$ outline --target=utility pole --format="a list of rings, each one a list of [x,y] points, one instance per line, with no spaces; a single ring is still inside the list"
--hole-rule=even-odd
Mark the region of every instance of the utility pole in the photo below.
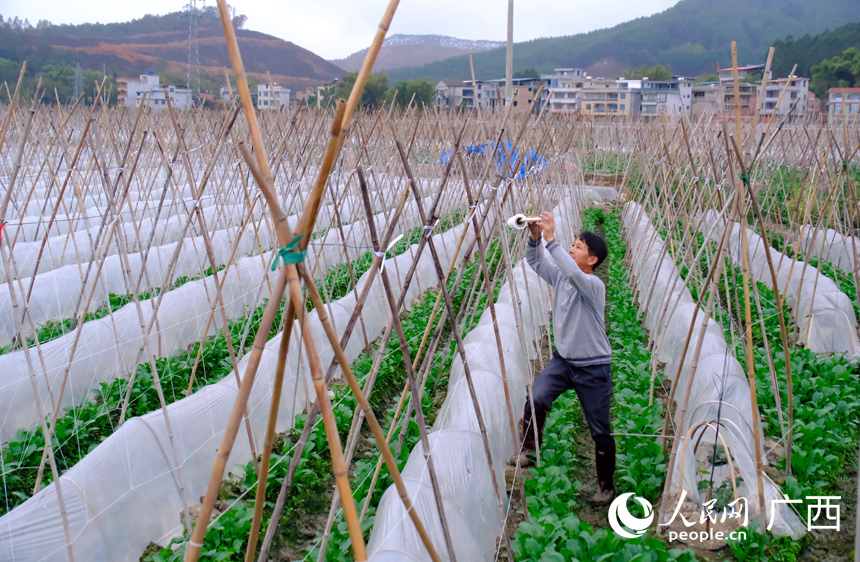
[[[512,77],[513,71],[513,15],[514,13],[513,0],[508,0],[508,13],[507,36],[506,74],[505,91],[505,105],[509,105],[512,103],[513,93]]]
[[[83,79],[81,66],[78,62],[76,65],[74,81],[74,102],[84,93],[83,86]]]

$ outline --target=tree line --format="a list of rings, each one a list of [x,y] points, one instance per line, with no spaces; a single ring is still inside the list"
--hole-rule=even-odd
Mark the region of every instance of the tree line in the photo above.
[[[411,102],[419,107],[423,104],[431,105],[435,94],[435,85],[426,79],[399,80],[390,88],[387,73],[381,72],[369,77],[359,102],[359,106],[365,108],[379,108],[384,101],[388,105],[392,103],[398,107],[405,107]],[[347,99],[357,78],[357,73],[349,73],[342,79],[323,91],[319,104],[324,107],[331,107],[338,98]]]

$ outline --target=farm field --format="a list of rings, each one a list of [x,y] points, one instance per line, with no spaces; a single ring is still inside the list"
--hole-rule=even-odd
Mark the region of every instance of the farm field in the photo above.
[[[13,96],[0,105],[0,484],[0,560],[361,560],[852,561],[855,556],[860,435],[860,224],[857,126],[751,120],[676,119],[591,121],[547,112],[485,111],[440,113],[432,107],[356,108],[360,86],[349,100],[327,110],[256,111],[247,99],[219,112],[205,107],[154,111],[99,106],[58,106]],[[533,465],[521,466],[523,405],[555,349],[553,304],[558,295],[526,262],[528,232],[511,218],[546,211],[554,217],[557,241],[567,251],[586,230],[605,239],[609,256],[594,272],[607,289],[603,323],[611,348],[611,430],[617,445],[614,483],[619,500],[600,507],[589,500],[598,489],[592,439],[578,395],[568,391],[553,404]]]

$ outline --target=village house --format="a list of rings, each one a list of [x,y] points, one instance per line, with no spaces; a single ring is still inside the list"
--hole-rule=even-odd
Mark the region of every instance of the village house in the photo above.
[[[664,81],[653,81],[645,77],[641,83],[641,97],[640,114],[646,117],[668,116],[674,119],[683,115],[689,115],[691,110],[693,85],[691,81],[681,78]]]
[[[573,113],[579,110],[578,100],[586,79],[586,74],[583,69],[575,68],[555,68],[553,74],[541,74],[540,78],[544,88],[541,95],[540,104],[542,108],[548,100],[547,111],[554,113]]]
[[[288,109],[290,101],[290,89],[281,87],[277,84],[267,85],[269,84],[257,84],[257,107],[260,109]]]
[[[860,88],[830,88],[827,106],[828,122],[832,124],[846,122],[848,126],[853,126],[857,124],[858,120],[858,106],[860,106]]]
[[[123,78],[117,78],[118,94],[118,104],[129,108],[140,107],[145,102],[149,108],[156,110],[167,109],[167,102],[168,98],[173,106],[177,108],[183,108],[189,105],[193,105],[192,93],[190,89],[173,85],[161,85],[159,76],[151,70],[145,74],[140,74],[139,79]]]

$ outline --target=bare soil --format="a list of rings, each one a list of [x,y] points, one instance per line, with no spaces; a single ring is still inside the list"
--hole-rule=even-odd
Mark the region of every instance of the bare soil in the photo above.
[[[798,557],[798,562],[852,562],[854,558],[855,535],[857,511],[857,475],[856,470],[852,470],[843,478],[838,480],[837,484],[841,492],[840,531],[831,530],[813,531],[807,534],[805,547]],[[808,514],[801,512],[804,517]]]
[[[584,183],[587,185],[611,187],[618,189],[621,187],[624,180],[624,174],[622,173],[615,174],[597,173],[584,173]]]

